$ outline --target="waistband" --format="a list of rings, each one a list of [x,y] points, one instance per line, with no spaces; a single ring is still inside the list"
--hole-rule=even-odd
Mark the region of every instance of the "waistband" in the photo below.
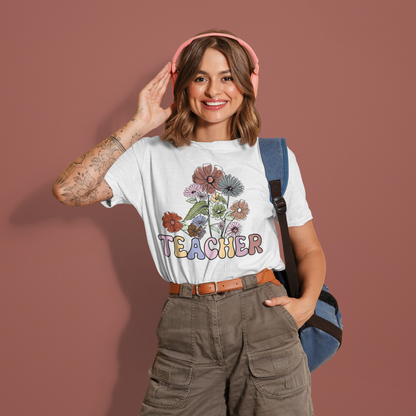
[[[282,285],[276,278],[273,270],[267,268],[255,274],[248,275],[233,279],[217,282],[209,282],[196,285],[192,285],[192,295],[210,295],[240,289],[245,289],[248,287],[254,287],[272,281],[275,285]],[[181,284],[169,283],[169,294],[180,294],[185,291],[189,292],[190,295],[190,284]]]

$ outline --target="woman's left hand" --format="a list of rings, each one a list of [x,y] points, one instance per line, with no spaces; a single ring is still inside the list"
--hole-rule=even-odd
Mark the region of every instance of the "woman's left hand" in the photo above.
[[[267,306],[272,306],[281,305],[292,315],[296,322],[299,328],[313,315],[316,304],[315,304],[307,299],[299,298],[299,299],[286,296],[282,296],[278,297],[269,299],[271,300],[266,300],[265,303]]]

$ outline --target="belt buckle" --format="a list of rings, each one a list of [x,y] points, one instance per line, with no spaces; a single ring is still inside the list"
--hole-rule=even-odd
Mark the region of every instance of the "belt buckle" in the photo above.
[[[201,284],[214,284],[215,286],[215,292],[203,294],[200,294],[198,289],[200,284],[197,285],[196,286],[196,294],[199,296],[213,295],[218,293],[218,287],[217,282],[206,282]]]

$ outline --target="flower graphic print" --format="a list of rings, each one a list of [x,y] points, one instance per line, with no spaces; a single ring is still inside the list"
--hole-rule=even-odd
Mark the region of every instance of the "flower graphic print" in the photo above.
[[[231,207],[231,216],[236,220],[241,220],[246,219],[247,216],[249,212],[248,204],[243,200],[239,200],[234,203]]]
[[[196,169],[192,178],[193,182],[196,184],[202,185],[202,191],[206,192],[209,194],[213,194],[218,188],[218,183],[224,175],[221,169],[217,169],[217,167],[214,167],[210,164],[206,164]]]
[[[163,224],[164,227],[168,229],[169,232],[176,232],[180,230],[183,226],[184,225],[179,222],[182,218],[175,213],[166,212],[162,218]]]
[[[241,233],[241,228],[242,228],[241,224],[237,221],[233,221],[228,225],[227,230],[227,234],[235,237]]]
[[[221,178],[218,185],[221,192],[226,195],[236,197],[243,193],[244,187],[242,184],[238,179],[231,175],[225,175],[225,176]]]
[[[243,199],[235,199],[242,195],[245,188],[241,180],[232,174],[226,174],[221,166],[206,163],[201,166],[196,167],[192,176],[192,183],[188,183],[183,189],[183,196],[190,205],[189,212],[180,214],[167,210],[162,217],[163,227],[167,229],[167,232],[175,235],[158,235],[159,239],[164,243],[165,256],[170,256],[172,247],[176,257],[186,257],[191,260],[195,258],[204,259],[225,258],[227,253],[230,258],[234,256],[241,257],[248,254],[252,255],[264,251],[260,246],[262,240],[260,234],[243,235],[244,229],[244,223],[250,214],[249,203]],[[186,251],[185,244],[191,245],[190,251]]]

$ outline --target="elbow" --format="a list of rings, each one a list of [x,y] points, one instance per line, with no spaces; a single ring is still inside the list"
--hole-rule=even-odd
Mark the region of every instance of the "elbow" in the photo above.
[[[69,202],[62,193],[60,188],[59,187],[55,182],[52,186],[52,194],[54,197],[56,199],[63,204],[68,206],[73,205],[67,202]]]
[[[57,199],[60,202],[62,202],[62,196],[60,192],[59,187],[58,187],[55,182],[52,186],[52,194],[56,200]]]
[[[296,256],[296,261],[298,265],[303,262],[308,263],[308,262],[319,263],[325,268],[326,266],[326,262],[324,253],[321,246],[317,245],[318,246],[312,247],[308,250]]]

